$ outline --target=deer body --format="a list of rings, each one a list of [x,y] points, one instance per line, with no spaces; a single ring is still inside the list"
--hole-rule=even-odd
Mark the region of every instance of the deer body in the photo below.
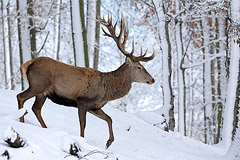
[[[121,45],[121,36],[117,37],[112,34],[116,34],[111,27],[110,21],[106,22],[104,19],[100,19],[100,23],[108,24],[107,27],[117,44],[119,49],[121,50],[126,57],[125,63],[124,63],[116,70],[111,72],[105,73],[99,71],[91,68],[77,67],[68,65],[50,58],[42,57],[31,60],[23,64],[20,69],[23,76],[29,83],[29,88],[17,95],[19,109],[23,108],[24,102],[30,98],[35,97],[35,101],[32,107],[32,109],[38,120],[43,128],[47,127],[42,118],[41,114],[41,110],[46,99],[48,98],[55,103],[67,106],[72,106],[78,108],[78,113],[80,124],[80,135],[84,138],[84,131],[86,123],[86,113],[89,112],[106,121],[109,129],[109,139],[107,142],[106,147],[108,148],[114,140],[112,128],[112,120],[101,108],[109,101],[117,99],[127,95],[131,88],[132,82],[140,82],[149,84],[153,84],[154,80],[151,76],[139,62],[140,61],[147,61],[152,60],[155,54],[149,57],[145,57],[146,53],[138,57],[133,56],[133,52],[130,54],[124,50],[124,47],[128,33],[125,28],[122,18],[121,25],[121,33],[124,29],[124,41]],[[24,122],[24,117],[21,117],[19,121]],[[106,35],[110,37],[110,34]]]
[[[132,80],[130,72],[126,67],[127,64],[124,64],[115,71],[106,73],[101,72],[97,70],[90,68],[77,67],[65,64],[46,57],[42,57],[29,61],[22,65],[21,70],[27,72],[23,72],[24,77],[27,77],[27,81],[30,82],[31,87],[42,86],[36,92],[35,94],[42,93],[54,102],[61,105],[77,107],[77,101],[79,100],[88,105],[88,109],[92,109],[101,108],[103,103],[120,98],[124,96],[128,93],[131,88]]]

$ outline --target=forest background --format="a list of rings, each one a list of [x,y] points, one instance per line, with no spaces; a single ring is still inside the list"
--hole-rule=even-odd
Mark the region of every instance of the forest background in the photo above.
[[[122,12],[129,25],[130,32],[126,46],[127,50],[131,50],[131,45],[134,37],[135,47],[135,55],[139,55],[142,47],[150,52],[155,48],[157,56],[150,62],[143,64],[155,79],[156,83],[151,86],[135,83],[129,95],[110,104],[115,107],[125,112],[132,112],[151,111],[158,114],[159,118],[154,125],[167,131],[175,131],[181,134],[209,144],[216,144],[220,142],[229,147],[236,133],[239,122],[239,108],[240,77],[239,73],[240,12],[240,2],[236,0],[139,0],[132,1],[128,0],[95,0],[1,0],[0,25],[0,88],[12,90],[22,90],[27,88],[19,70],[21,64],[36,57],[47,56],[71,65],[94,68],[106,72],[117,69],[124,61],[125,57],[121,53],[112,39],[103,36],[97,17],[110,14],[113,16],[113,22],[120,18]]]

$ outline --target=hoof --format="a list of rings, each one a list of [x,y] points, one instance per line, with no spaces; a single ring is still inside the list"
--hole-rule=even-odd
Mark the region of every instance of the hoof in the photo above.
[[[110,141],[109,139],[106,144],[106,149],[110,148],[109,147],[112,143],[111,139]]]

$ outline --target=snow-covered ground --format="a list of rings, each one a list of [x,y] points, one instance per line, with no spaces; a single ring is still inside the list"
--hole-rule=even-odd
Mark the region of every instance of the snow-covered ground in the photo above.
[[[229,160],[229,156],[223,156],[227,153],[223,148],[215,146],[210,146],[194,140],[184,137],[177,133],[172,132],[168,133],[163,131],[139,117],[144,117],[144,113],[135,115],[129,113],[125,113],[113,108],[108,104],[103,108],[106,113],[110,115],[113,120],[113,127],[115,140],[109,149],[105,150],[105,144],[108,139],[108,128],[106,123],[98,118],[90,114],[87,115],[87,125],[85,131],[85,138],[79,137],[79,122],[76,108],[66,107],[55,104],[48,100],[45,103],[42,111],[42,115],[48,128],[47,129],[41,128],[39,123],[30,109],[34,100],[33,98],[25,103],[25,107],[29,112],[25,117],[25,123],[20,123],[16,118],[19,114],[16,97],[17,93],[12,91],[0,90],[0,160],[8,158],[1,156],[7,149],[10,156],[10,160],[53,160],[96,159],[98,160],[105,159],[113,160],[118,158],[120,160],[216,160]],[[27,140],[27,146],[20,148],[12,148],[3,140],[9,132],[10,126],[22,137]],[[70,156],[69,151],[70,145],[75,143],[81,151],[78,152],[80,158]]]

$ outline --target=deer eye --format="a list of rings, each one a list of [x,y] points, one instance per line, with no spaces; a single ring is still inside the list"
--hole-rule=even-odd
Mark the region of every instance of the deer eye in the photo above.
[[[137,69],[138,70],[140,71],[142,68],[138,66]]]

